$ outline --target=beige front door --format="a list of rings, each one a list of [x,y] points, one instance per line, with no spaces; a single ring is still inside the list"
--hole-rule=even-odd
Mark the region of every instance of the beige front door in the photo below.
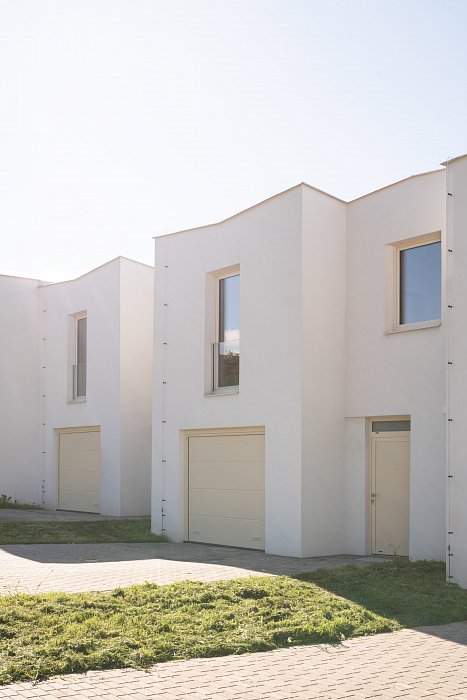
[[[188,539],[192,541],[260,549],[264,549],[264,434],[214,434],[188,437]]]
[[[410,491],[410,434],[403,432],[381,432],[377,435],[372,433],[371,442],[371,550],[373,554],[379,554],[409,556],[409,513]]]
[[[99,493],[100,489],[100,433],[99,428],[71,429],[60,430],[58,434],[58,509],[99,513],[100,509]]]

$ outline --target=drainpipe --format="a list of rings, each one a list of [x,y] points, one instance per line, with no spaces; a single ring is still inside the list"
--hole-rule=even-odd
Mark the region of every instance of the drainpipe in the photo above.
[[[46,404],[47,398],[47,315],[45,285],[40,283],[39,290],[40,330],[40,382],[39,380],[40,402],[39,416],[40,424],[40,442],[41,484],[41,504],[44,508],[46,504],[46,454],[47,408]]]
[[[166,431],[167,417],[166,413],[167,373],[167,354],[168,350],[167,329],[168,302],[167,295],[167,280],[169,269],[165,256],[162,256],[164,261],[162,270],[163,280],[162,317],[162,339],[163,343],[162,348],[162,381],[160,389],[161,393],[161,534],[165,533],[166,504],[165,497],[165,479],[166,455]],[[163,242],[163,247],[165,250],[165,242]]]
[[[453,248],[451,224],[451,202],[453,195],[450,187],[449,168],[449,158],[446,162],[446,259],[445,267],[446,273],[446,280],[445,284],[446,296],[445,310],[446,316],[446,418],[446,524],[447,528],[446,543],[446,578],[448,582],[452,581],[451,561],[454,554],[452,550],[452,538],[453,534],[452,517],[452,484],[454,476],[451,460],[451,446],[453,426],[454,422],[452,412],[450,391],[453,360],[451,353],[451,321],[453,310],[453,299],[451,286],[453,263]]]

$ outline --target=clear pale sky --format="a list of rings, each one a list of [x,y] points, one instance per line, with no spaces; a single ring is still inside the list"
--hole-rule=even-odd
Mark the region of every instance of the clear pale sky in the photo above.
[[[120,254],[153,264],[153,235],[217,221],[303,180],[346,200],[415,173],[436,168],[441,161],[467,151],[467,0],[0,0],[0,273],[34,277],[53,281],[74,277]]]

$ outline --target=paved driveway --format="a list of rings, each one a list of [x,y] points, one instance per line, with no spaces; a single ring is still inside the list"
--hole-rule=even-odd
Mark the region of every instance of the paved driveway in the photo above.
[[[32,593],[56,591],[79,592],[94,590],[107,590],[148,581],[163,584],[185,579],[208,581],[245,577],[255,575],[275,575],[297,573],[350,563],[366,565],[376,560],[372,557],[335,556],[302,559],[269,555],[261,552],[192,543],[174,544],[144,543],[140,544],[8,545],[0,546],[0,593],[28,592]]]
[[[306,646],[255,654],[160,664],[145,672],[127,669],[66,676],[38,684],[24,683],[0,687],[0,697],[21,700],[40,698],[115,700],[145,700],[151,698],[166,700],[208,700],[212,698],[231,700],[295,699],[300,700],[351,698],[422,698],[467,700],[467,622],[450,625],[397,632],[353,640],[337,645]],[[40,592],[62,590],[73,592],[108,589],[148,581],[163,583],[189,578],[204,581],[258,575],[288,574],[351,563],[367,565],[376,558],[343,556],[303,559],[275,556],[253,551],[194,544],[149,544],[52,545],[12,545],[0,547],[0,592],[6,594],[18,591]]]
[[[20,700],[39,698],[114,700],[182,700],[209,700],[213,698],[227,700],[288,700],[390,698],[403,698],[441,700],[448,698],[467,700],[467,623],[456,623],[451,625],[398,632],[351,640],[340,645],[329,645],[301,647],[255,654],[160,664],[145,672],[130,670],[116,670],[68,676],[37,684],[25,683],[0,687],[0,699],[13,698]]]

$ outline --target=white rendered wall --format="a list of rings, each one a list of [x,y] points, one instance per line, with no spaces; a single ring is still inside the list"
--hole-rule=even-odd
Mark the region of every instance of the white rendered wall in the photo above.
[[[444,261],[445,208],[445,176],[443,170],[409,179],[354,201],[348,205],[347,244],[347,413],[349,419],[346,434],[346,552],[363,553],[368,550],[367,532],[368,506],[368,462],[366,454],[365,418],[374,416],[411,415],[410,556],[414,559],[445,559],[445,419],[442,408],[445,402],[445,323],[438,327],[385,334],[387,286],[385,276],[385,251],[387,244],[438,231],[442,232]]]
[[[120,293],[120,346],[121,474],[121,515],[149,515],[151,500],[150,494],[152,421],[152,368],[154,277],[154,268],[123,258],[121,262]]]
[[[182,540],[184,536],[184,475],[182,431],[187,429],[265,426],[266,513],[265,518],[266,551],[301,556],[301,368],[300,351],[301,329],[301,187],[277,196],[220,224],[158,238],[155,242],[155,332],[154,355],[155,366],[153,438],[152,526],[154,531],[161,531],[161,506],[164,499],[166,533],[172,540]],[[240,264],[240,332],[241,336],[240,389],[236,395],[205,396],[206,338],[206,274],[236,264]]]
[[[40,346],[41,330],[37,280],[4,276],[0,276],[0,326],[2,330],[0,346],[1,385],[0,426],[0,493],[19,501],[40,504],[42,471],[39,439],[40,435]]]
[[[453,578],[447,579],[467,588],[467,388],[467,200],[467,158],[463,157],[447,165],[447,188],[451,195],[447,197],[449,231],[448,236],[448,246],[453,252],[448,254],[449,284],[449,302],[453,307],[449,312],[448,360],[453,363],[449,367],[448,417],[452,419],[448,426],[448,472],[453,476],[447,479],[448,491],[448,505],[447,532],[454,533],[447,539],[453,556],[449,557],[447,574]]]
[[[46,345],[46,458],[45,468],[46,504],[49,508],[57,507],[57,450],[55,430],[61,428],[99,425],[101,429],[101,471],[100,512],[109,515],[119,515],[121,511],[121,491],[120,468],[121,459],[120,422],[120,260],[116,259],[75,280],[45,286],[41,289],[46,321],[45,329]],[[70,358],[69,349],[69,316],[81,311],[87,311],[87,367],[86,402],[71,403],[67,388]]]
[[[346,245],[346,204],[309,187],[303,186],[302,247],[302,358],[302,556],[341,554],[345,549],[344,523],[345,337]]]

